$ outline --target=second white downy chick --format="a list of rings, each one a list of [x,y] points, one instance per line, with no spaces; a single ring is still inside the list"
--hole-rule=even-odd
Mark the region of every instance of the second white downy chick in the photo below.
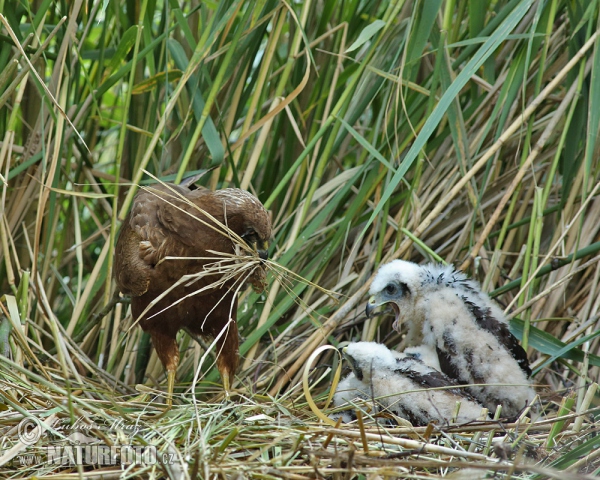
[[[349,361],[355,376],[355,380],[344,380],[376,402],[375,406],[389,411],[400,417],[409,420],[414,426],[424,426],[431,422],[442,424],[471,422],[480,418],[482,407],[455,382],[441,372],[410,355],[391,351],[384,345],[373,342],[356,342],[348,345],[343,351],[344,355]],[[461,403],[459,412],[454,420],[453,417],[457,402]]]

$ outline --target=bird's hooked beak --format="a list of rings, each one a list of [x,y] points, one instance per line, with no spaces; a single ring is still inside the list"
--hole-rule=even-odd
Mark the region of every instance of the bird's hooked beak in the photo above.
[[[373,294],[369,299],[366,305],[365,312],[367,317],[371,319],[373,312],[379,305],[377,302],[376,298]]]
[[[262,261],[268,260],[269,256],[268,250],[269,246],[268,242],[262,242],[262,245],[258,246],[258,244],[254,244],[259,257]]]

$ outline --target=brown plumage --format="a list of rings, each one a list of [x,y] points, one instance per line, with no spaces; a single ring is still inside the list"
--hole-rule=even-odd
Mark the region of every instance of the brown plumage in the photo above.
[[[185,182],[179,185],[160,184],[139,192],[134,199],[132,208],[122,225],[115,251],[115,278],[121,293],[132,296],[131,307],[134,319],[141,317],[140,326],[150,334],[157,353],[168,373],[169,388],[167,400],[170,405],[179,352],[176,337],[178,331],[183,328],[191,334],[216,338],[217,367],[222,377],[225,389],[229,390],[229,378],[234,375],[238,364],[237,295],[245,281],[251,283],[256,291],[263,291],[265,284],[265,271],[260,259],[266,259],[271,229],[270,216],[258,199],[246,191],[234,188],[212,191],[205,188],[190,190]],[[195,275],[224,257],[208,250],[230,254],[241,253],[254,254],[256,261],[252,268],[242,269],[236,275],[228,278],[219,273]],[[246,244],[245,248],[226,228],[239,236]],[[174,260],[166,257],[181,257]]]

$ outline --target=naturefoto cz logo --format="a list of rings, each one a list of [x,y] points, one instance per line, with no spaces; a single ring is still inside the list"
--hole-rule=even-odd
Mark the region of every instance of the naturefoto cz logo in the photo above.
[[[157,464],[157,451],[156,446],[112,445],[99,444],[97,439],[88,436],[70,426],[74,432],[56,442],[36,448],[36,453],[21,453],[13,460],[22,465],[32,465],[44,463],[69,466],[83,465],[88,466],[106,466],[140,464],[147,465]],[[47,437],[44,423],[32,416],[21,421],[18,426],[18,438],[26,446],[34,446],[43,437]],[[62,427],[58,426],[53,429],[60,431]]]

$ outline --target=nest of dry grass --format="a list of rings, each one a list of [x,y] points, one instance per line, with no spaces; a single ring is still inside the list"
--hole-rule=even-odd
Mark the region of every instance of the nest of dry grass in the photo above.
[[[353,478],[361,475],[367,478],[482,478],[497,474],[527,478],[565,478],[565,472],[558,469],[568,455],[579,455],[569,470],[569,478],[590,478],[584,472],[593,472],[599,465],[597,427],[593,421],[597,408],[573,415],[563,408],[557,411],[547,401],[541,413],[509,424],[493,421],[454,426],[390,427],[363,412],[356,424],[330,426],[318,420],[308,407],[303,388],[292,388],[277,398],[240,388],[231,399],[223,399],[216,389],[202,393],[203,401],[188,391],[177,395],[177,404],[167,414],[163,414],[164,404],[153,402],[163,394],[140,386],[137,392],[107,377],[101,382],[85,381],[81,386],[74,381],[65,382],[58,366],[43,369],[39,377],[13,363],[15,375],[2,381],[3,394],[10,408],[0,415],[0,426],[4,444],[1,463],[23,476],[62,478],[135,478],[139,477],[202,478]]]

